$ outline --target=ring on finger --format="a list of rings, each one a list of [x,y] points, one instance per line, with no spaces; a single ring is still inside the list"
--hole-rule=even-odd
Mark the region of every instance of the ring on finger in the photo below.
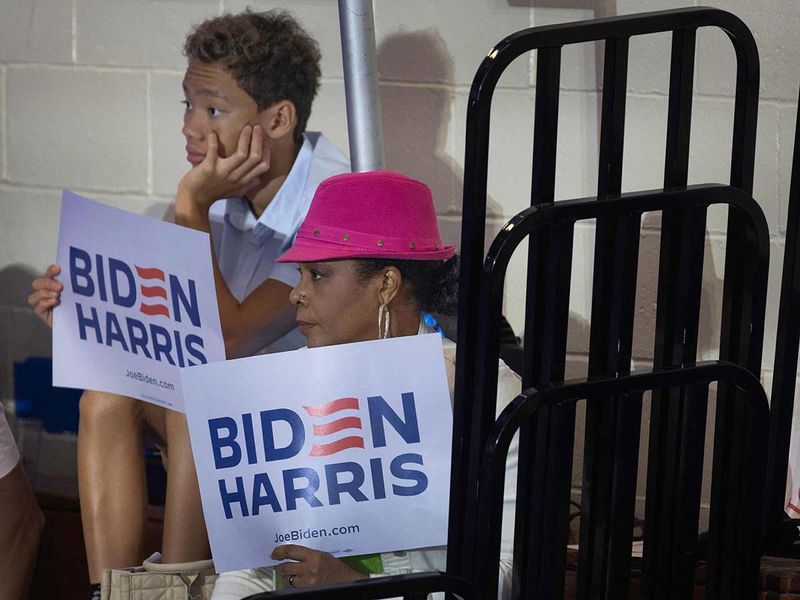
[[[297,576],[293,574],[288,576],[287,582],[289,586],[290,587],[294,587],[294,581],[296,577]]]

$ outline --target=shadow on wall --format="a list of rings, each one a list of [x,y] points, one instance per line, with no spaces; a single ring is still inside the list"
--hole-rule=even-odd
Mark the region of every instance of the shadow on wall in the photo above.
[[[444,41],[434,28],[411,32],[400,32],[385,39],[378,49],[377,56],[381,93],[385,151],[387,167],[406,173],[423,181],[432,188],[438,215],[457,215],[461,211],[463,187],[463,169],[445,150],[448,127],[451,120],[454,95],[454,65]],[[460,219],[439,220],[446,243],[457,243],[460,236]],[[487,202],[488,214],[503,214],[502,207],[490,197]],[[499,230],[499,224],[488,225],[486,248]],[[408,85],[409,82],[429,84],[424,86]]]
[[[33,313],[27,305],[27,298],[30,292],[32,280],[40,275],[21,265],[11,265],[0,269],[0,398],[13,398],[13,363],[22,361],[31,356],[51,356],[51,338],[50,331]]]

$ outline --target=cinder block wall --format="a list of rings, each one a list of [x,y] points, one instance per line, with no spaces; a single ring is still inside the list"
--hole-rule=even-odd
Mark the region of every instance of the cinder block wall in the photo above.
[[[0,210],[0,398],[12,396],[11,364],[30,355],[49,355],[50,336],[25,305],[32,278],[54,259],[61,187],[144,214],[169,218],[171,198],[180,175],[186,170],[181,134],[182,39],[191,24],[224,11],[289,7],[320,42],[323,53],[323,81],[309,127],[322,130],[344,150],[347,142],[337,6],[335,0],[293,0],[289,2],[228,0],[5,0],[0,5]],[[489,48],[509,33],[531,26],[692,5],[692,0],[676,0],[671,4],[648,0],[374,0],[387,165],[425,180],[433,187],[446,238],[457,242],[463,169],[466,105],[472,75]],[[770,385],[800,67],[800,41],[793,30],[800,17],[800,4],[792,0],[717,0],[716,5],[740,16],[752,28],[760,48],[762,73],[755,192],[767,217],[771,235],[770,299],[764,357],[765,385]],[[494,231],[528,203],[535,61],[519,59],[501,79],[493,113],[490,176],[490,229]],[[563,58],[557,193],[559,200],[593,194],[596,187],[602,47],[586,45],[566,48]],[[670,38],[664,35],[631,41],[624,190],[651,189],[662,185]],[[701,30],[698,39],[690,182],[728,182],[733,102],[734,59],[731,45],[721,32]],[[590,222],[577,228],[570,330],[573,375],[584,371],[587,347],[593,226]],[[716,357],[726,214],[717,211],[709,217],[701,349],[707,357]],[[637,365],[651,360],[658,245],[657,216],[644,219],[635,349]],[[519,333],[523,319],[524,270],[521,251],[509,274],[506,313]]]

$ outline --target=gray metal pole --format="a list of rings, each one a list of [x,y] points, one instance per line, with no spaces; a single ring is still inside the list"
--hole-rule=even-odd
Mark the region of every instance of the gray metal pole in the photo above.
[[[378,83],[374,22],[372,0],[338,0],[340,28],[342,47],[351,166],[353,172],[359,172],[384,168],[385,163],[382,128],[380,93]]]

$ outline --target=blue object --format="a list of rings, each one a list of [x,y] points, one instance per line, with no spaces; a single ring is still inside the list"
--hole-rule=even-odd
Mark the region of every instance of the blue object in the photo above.
[[[44,430],[50,433],[78,432],[78,405],[82,390],[52,387],[52,359],[45,357],[30,357],[24,361],[14,363],[14,391],[15,411],[18,418],[40,419]]]
[[[426,312],[427,313],[423,313],[422,318],[425,325],[437,332],[444,338],[444,333],[442,329],[438,324],[438,322],[435,317],[431,314]]]

